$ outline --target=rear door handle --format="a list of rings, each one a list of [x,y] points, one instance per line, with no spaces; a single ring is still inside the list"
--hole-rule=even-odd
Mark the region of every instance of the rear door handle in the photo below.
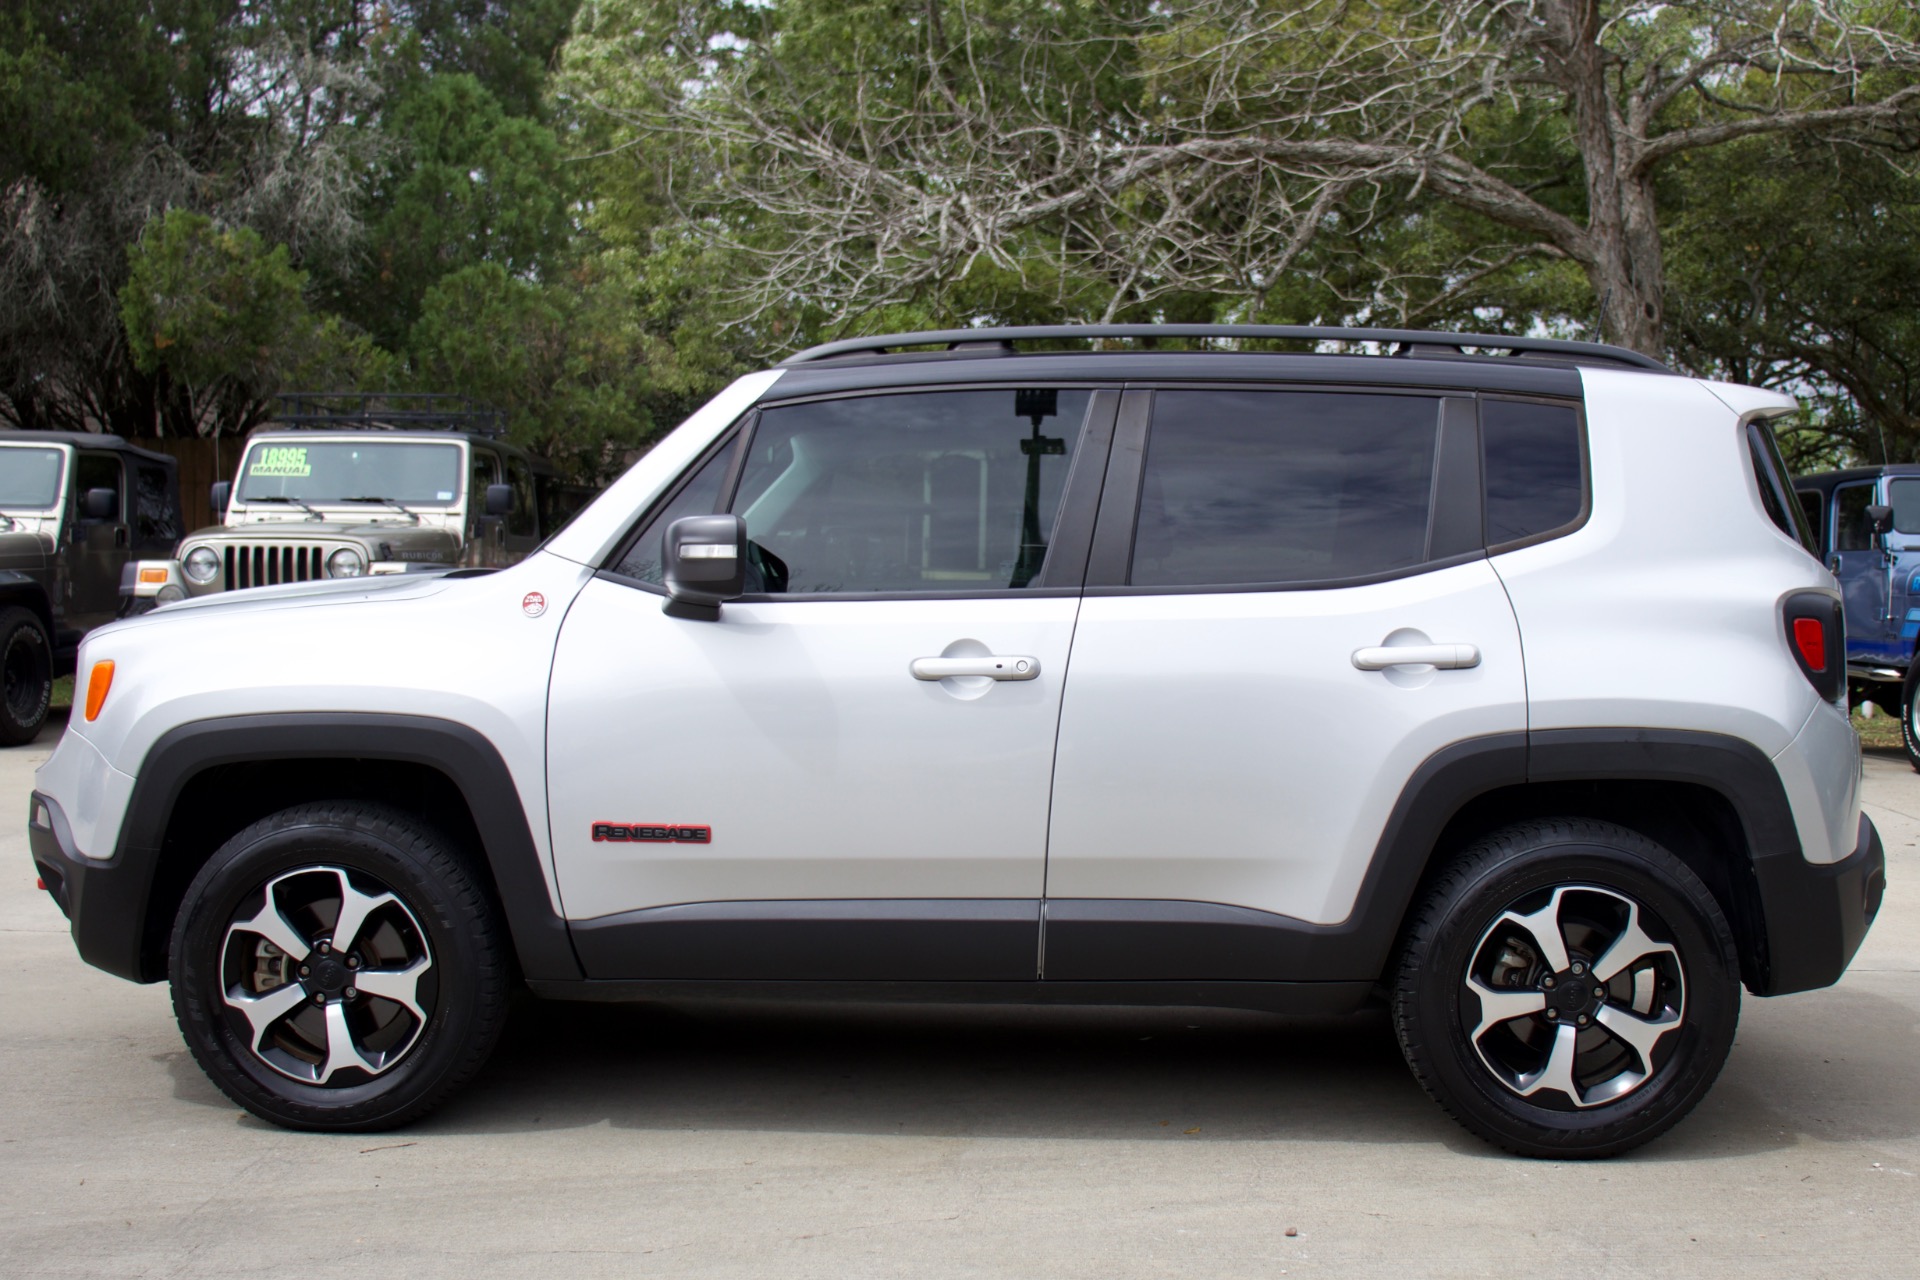
[[[1022,681],[1036,678],[1040,668],[1039,659],[1029,656],[1007,655],[989,655],[981,657],[925,657],[914,659],[910,664],[910,671],[914,678],[924,681],[936,681],[951,677],[985,677],[997,680]]]
[[[1469,644],[1430,644],[1411,646],[1383,646],[1358,649],[1352,653],[1353,666],[1364,671],[1376,671],[1398,666],[1423,665],[1446,669],[1472,668],[1480,664],[1480,653],[1476,646]]]

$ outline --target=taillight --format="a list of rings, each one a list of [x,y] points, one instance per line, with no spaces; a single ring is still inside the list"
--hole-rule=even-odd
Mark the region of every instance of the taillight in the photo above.
[[[1783,620],[1788,646],[1803,673],[1823,699],[1836,702],[1844,691],[1846,674],[1844,627],[1840,602],[1831,595],[1811,591],[1792,593],[1782,602]]]

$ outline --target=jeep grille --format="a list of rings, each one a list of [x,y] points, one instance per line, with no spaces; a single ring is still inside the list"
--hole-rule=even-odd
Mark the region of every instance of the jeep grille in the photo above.
[[[267,545],[231,546],[224,548],[225,581],[228,590],[323,579],[325,575],[325,550],[322,546],[304,545]]]

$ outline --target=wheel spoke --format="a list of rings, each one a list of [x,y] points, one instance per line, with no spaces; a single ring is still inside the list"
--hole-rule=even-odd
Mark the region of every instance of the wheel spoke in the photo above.
[[[343,1002],[334,1001],[325,1006],[325,1023],[327,1038],[327,1057],[316,1078],[319,1083],[327,1083],[336,1071],[347,1068],[358,1068],[375,1075],[380,1068],[364,1057],[354,1043],[346,1021],[346,1009]]]
[[[1480,1021],[1473,1033],[1476,1040],[1494,1026],[1507,1021],[1543,1011],[1546,1003],[1544,993],[1534,990],[1505,991],[1488,986],[1477,977],[1469,974],[1466,986],[1479,998],[1481,1011]]]
[[[1584,1104],[1573,1075],[1577,1051],[1577,1029],[1570,1025],[1562,1025],[1556,1029],[1553,1045],[1546,1062],[1540,1071],[1520,1078],[1518,1092],[1522,1096],[1530,1096],[1547,1088],[1562,1092],[1577,1106]]]
[[[1603,983],[1611,981],[1617,974],[1642,960],[1658,956],[1677,956],[1675,949],[1669,944],[1654,941],[1641,929],[1639,905],[1628,901],[1629,912],[1627,925],[1603,955],[1593,962],[1592,971],[1595,977]]]
[[[374,896],[364,894],[352,887],[344,870],[335,870],[341,893],[341,906],[332,931],[330,942],[333,950],[343,952],[351,949],[367,919],[376,909],[398,900],[390,892]]]
[[[304,989],[298,983],[289,983],[266,994],[258,996],[239,995],[230,991],[223,994],[227,1005],[240,1011],[247,1019],[253,1033],[251,1047],[258,1053],[261,1044],[272,1025],[303,1004],[307,997]]]
[[[1644,1071],[1650,1073],[1652,1069],[1652,1053],[1659,1040],[1682,1023],[1680,1015],[1670,1010],[1660,1017],[1650,1019],[1641,1017],[1618,1007],[1609,1005],[1601,1008],[1595,1019],[1610,1034],[1633,1050],[1639,1057]]]
[[[1504,913],[1499,922],[1517,926],[1532,936],[1540,949],[1542,961],[1548,972],[1556,973],[1568,969],[1569,961],[1559,919],[1559,912],[1566,888],[1555,889],[1549,902],[1539,910],[1523,917],[1511,911]]]
[[[267,885],[264,905],[254,917],[245,921],[235,921],[228,929],[228,942],[235,932],[248,932],[264,938],[297,963],[307,958],[311,949],[309,943],[280,912],[274,895],[278,880]]]
[[[428,1016],[418,1003],[417,986],[419,980],[432,965],[429,959],[422,957],[404,970],[380,969],[360,970],[354,978],[356,989],[363,995],[375,996],[399,1003],[423,1024]]]

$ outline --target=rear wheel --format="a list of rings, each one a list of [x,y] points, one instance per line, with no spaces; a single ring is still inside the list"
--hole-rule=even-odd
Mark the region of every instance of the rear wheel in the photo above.
[[[1627,829],[1587,820],[1558,820],[1512,826],[1475,844],[1435,884],[1407,937],[1393,993],[1395,1024],[1405,1056],[1423,1087],[1469,1130],[1509,1151],[1536,1157],[1581,1158],[1617,1155],[1659,1135],[1689,1112],[1711,1087],[1732,1044],[1739,1008],[1737,965],[1730,929],[1711,893],[1686,865],[1664,848]]]
[[[215,853],[190,886],[173,930],[170,972],[175,1012],[185,1040],[202,1068],[234,1101],[265,1120],[299,1129],[366,1130],[398,1126],[426,1113],[479,1069],[498,1037],[506,1008],[506,960],[490,901],[441,836],[398,811],[363,803],[301,805],[260,821],[232,838]]]
[[[38,616],[25,607],[13,606],[0,610],[0,744],[17,745],[33,741],[43,725],[49,709],[53,684],[52,647],[46,631]]]

